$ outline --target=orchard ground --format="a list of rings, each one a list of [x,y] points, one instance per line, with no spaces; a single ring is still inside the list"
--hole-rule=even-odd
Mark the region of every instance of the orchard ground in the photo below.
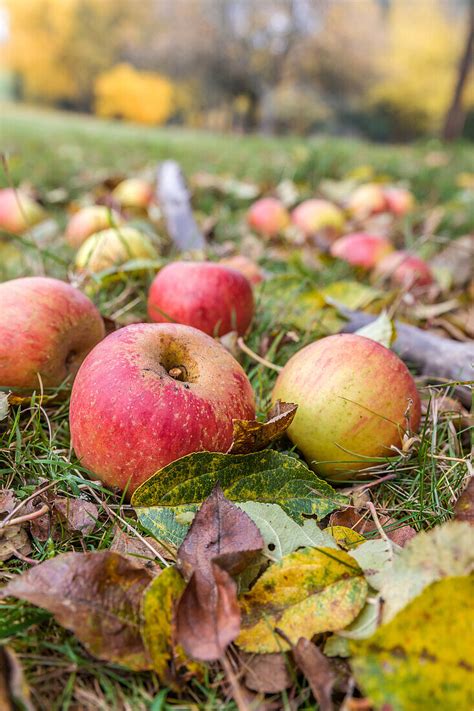
[[[66,223],[65,205],[93,187],[101,180],[119,174],[126,176],[149,167],[151,173],[158,162],[170,157],[179,161],[187,177],[204,172],[257,182],[266,193],[284,180],[294,181],[309,196],[322,179],[342,180],[349,175],[388,175],[393,182],[403,181],[413,190],[419,205],[413,219],[406,220],[401,227],[406,247],[420,244],[414,224],[421,219],[436,221],[435,235],[440,236],[439,249],[450,238],[474,231],[474,199],[464,199],[460,186],[474,171],[474,145],[458,144],[447,147],[434,140],[409,146],[373,145],[356,140],[328,137],[303,138],[220,135],[176,128],[147,128],[64,113],[7,105],[0,108],[0,144],[5,156],[0,185],[30,183],[62,227]],[[0,639],[8,642],[19,654],[33,692],[33,699],[39,709],[132,709],[136,711],[175,708],[234,709],[234,702],[225,700],[219,677],[210,673],[205,683],[191,682],[181,697],[170,691],[158,692],[157,680],[150,674],[130,674],[118,667],[92,659],[73,636],[54,623],[50,614],[25,603],[11,601],[1,609]],[[423,388],[422,395],[429,415],[419,443],[396,463],[397,478],[372,489],[374,504],[397,521],[397,526],[410,525],[421,531],[450,518],[457,493],[469,471],[463,428],[454,429],[452,417],[441,414],[438,401],[448,390]],[[67,400],[60,398],[43,408],[34,400],[27,418],[15,408],[12,428],[7,433],[0,428],[0,486],[15,489],[20,499],[31,495],[39,480],[55,480],[58,494],[75,498],[87,492],[76,460],[70,454]],[[0,573],[4,580],[32,565],[66,551],[108,549],[114,534],[114,513],[140,531],[131,508],[102,488],[92,488],[102,502],[99,521],[93,533],[85,537],[65,533],[56,540],[35,541],[26,562],[14,557],[1,565]],[[306,343],[324,334],[324,327],[302,330],[298,344],[287,337],[288,330],[282,292],[277,289],[260,304],[253,329],[246,343],[256,352],[265,337],[271,344],[264,357],[280,365]],[[241,239],[243,218],[248,203],[231,194],[219,196],[211,191],[196,190],[193,204],[200,222],[212,221],[215,245]],[[146,318],[146,290],[154,274],[112,281],[92,294],[103,314],[120,322],[129,318]],[[319,289],[337,280],[354,278],[354,272],[346,265],[330,262],[322,272],[315,273],[298,255],[282,250],[283,259],[275,259],[275,251],[262,255],[261,262],[268,271],[299,281],[312,280]],[[72,263],[72,252],[58,237],[58,244],[41,248],[28,240],[18,240],[28,257],[48,274],[66,278]],[[256,391],[260,416],[266,413],[276,373],[245,356],[243,363]],[[303,681],[296,691],[302,700],[300,709],[315,708]],[[279,698],[281,708],[290,708],[288,694]]]

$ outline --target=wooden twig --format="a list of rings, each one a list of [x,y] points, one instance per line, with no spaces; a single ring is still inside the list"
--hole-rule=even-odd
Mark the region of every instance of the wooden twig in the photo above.
[[[49,511],[49,507],[46,503],[37,510],[27,514],[6,520],[0,522],[0,530],[7,527],[24,523],[35,519],[40,517],[45,514]]]
[[[240,349],[250,357],[254,360],[268,368],[275,370],[276,372],[280,372],[282,369],[282,367],[274,364],[271,362],[260,356],[250,349],[245,343],[242,337],[237,338],[237,344]]]

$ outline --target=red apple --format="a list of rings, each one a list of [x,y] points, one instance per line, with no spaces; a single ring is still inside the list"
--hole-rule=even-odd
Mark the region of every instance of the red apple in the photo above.
[[[91,205],[79,209],[69,220],[66,230],[66,238],[69,244],[75,249],[79,248],[86,239],[91,235],[97,232],[123,224],[123,220],[118,212],[102,205]]]
[[[44,387],[56,387],[69,377],[74,377],[82,361],[92,348],[103,338],[105,333],[103,321],[96,307],[85,295],[70,285],[57,279],[42,277],[26,277],[0,283],[0,385],[21,388],[39,388],[38,374]]]
[[[389,254],[377,263],[374,273],[375,278],[385,278],[390,280],[394,284],[407,288],[429,286],[435,281],[431,270],[428,264],[421,258],[403,251],[396,251]]]
[[[249,326],[253,316],[254,307],[252,289],[248,279],[235,269],[209,262],[185,262],[179,261],[167,265],[157,274],[150,288],[148,299],[148,314],[153,321],[160,323],[172,321],[197,328],[212,336],[221,336],[233,330],[243,335]]]
[[[384,189],[384,194],[386,202],[387,210],[397,216],[403,216],[410,212],[413,208],[415,203],[413,195],[410,191],[402,187],[392,186]]]
[[[0,230],[4,230],[16,234],[20,234],[44,219],[45,215],[43,208],[25,192],[18,189],[6,188],[0,190]]]
[[[291,216],[292,221],[303,233],[306,237],[310,237],[318,233],[323,232],[332,240],[338,237],[344,229],[345,219],[342,211],[335,205],[327,200],[319,199],[310,199],[303,202],[294,209]]]
[[[242,255],[236,255],[230,257],[221,259],[219,263],[224,266],[232,268],[242,273],[252,285],[256,285],[262,282],[265,278],[263,271],[254,261]]]
[[[295,403],[299,406],[288,432],[290,439],[300,449],[309,465],[327,478],[335,480],[350,479],[352,474],[374,464],[369,459],[394,456],[392,446],[401,447],[403,434],[408,428],[413,431],[418,430],[420,419],[420,400],[413,378],[404,364],[394,353],[377,342],[359,335],[340,334],[321,339],[305,347],[290,359],[279,375],[271,399]]]
[[[366,269],[371,269],[386,255],[393,251],[393,246],[389,241],[379,236],[361,232],[349,234],[337,240],[331,247],[331,255],[345,261],[352,265],[362,267]]]
[[[370,183],[361,185],[355,189],[349,199],[347,207],[352,216],[358,219],[364,219],[372,215],[386,211],[387,207],[387,201],[385,195],[383,186],[377,184]]]
[[[82,464],[107,485],[127,489],[129,494],[160,468],[183,456],[196,451],[227,451],[233,440],[233,419],[253,419],[255,414],[254,395],[249,381],[240,365],[218,342],[194,328],[177,324],[134,324],[112,333],[89,354],[76,377],[72,393],[70,409],[70,424],[73,447]]]
[[[145,180],[140,178],[130,178],[124,180],[116,186],[112,193],[114,199],[124,208],[133,208],[142,210],[147,208],[153,200],[153,186]]]
[[[250,208],[247,215],[247,220],[250,227],[263,236],[271,237],[276,236],[284,230],[289,224],[290,220],[288,212],[286,208],[280,200],[272,197],[268,197],[257,200]]]

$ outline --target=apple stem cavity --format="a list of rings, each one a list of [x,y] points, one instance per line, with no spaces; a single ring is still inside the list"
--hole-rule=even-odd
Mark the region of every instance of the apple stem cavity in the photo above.
[[[183,365],[179,365],[171,368],[168,372],[169,375],[176,380],[183,382],[183,381],[187,380],[188,373],[186,367]]]

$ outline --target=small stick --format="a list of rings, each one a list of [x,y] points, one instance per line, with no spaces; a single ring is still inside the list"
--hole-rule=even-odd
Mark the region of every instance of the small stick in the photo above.
[[[48,484],[37,492],[35,492],[28,497],[22,501],[8,514],[5,517],[1,522],[2,526],[5,526],[6,522],[10,520],[20,509],[30,501],[43,493],[57,484],[59,482],[53,481]]]
[[[369,488],[374,487],[382,483],[396,478],[398,474],[391,473],[371,482],[364,483],[355,486],[350,489],[351,492],[359,490],[364,490]]]
[[[228,681],[232,689],[232,695],[238,707],[239,711],[252,711],[251,707],[247,702],[242,691],[242,689],[232,667],[232,666],[225,652],[219,661],[223,668]]]
[[[247,346],[241,336],[237,340],[237,344],[241,350],[253,359],[268,368],[275,370],[276,372],[280,372],[283,368],[280,366],[274,364],[258,355]]]
[[[370,512],[374,521],[376,527],[382,538],[391,545],[392,543],[383,528],[378,517],[374,504],[368,501],[366,505]]]
[[[39,509],[29,514],[26,514],[9,520],[5,520],[0,522],[0,530],[7,527],[20,524],[26,522],[33,520],[40,517],[45,514],[49,511],[49,507],[46,503]]]

